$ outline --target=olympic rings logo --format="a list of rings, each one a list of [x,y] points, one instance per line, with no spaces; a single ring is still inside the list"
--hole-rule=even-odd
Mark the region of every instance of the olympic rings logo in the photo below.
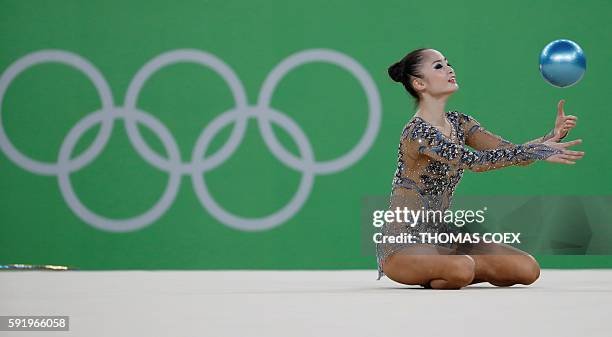
[[[163,53],[153,58],[139,70],[129,85],[123,106],[115,106],[109,85],[95,66],[79,55],[61,50],[42,50],[26,55],[9,66],[0,78],[0,148],[15,164],[28,171],[36,174],[57,176],[60,190],[68,206],[82,220],[98,229],[114,232],[134,231],[148,226],[164,214],[174,201],[183,175],[190,175],[195,193],[203,207],[222,223],[238,230],[255,231],[274,228],[292,217],[303,205],[309,196],[316,174],[328,174],[343,170],[357,162],[369,149],[375,140],[381,122],[381,100],[374,82],[366,70],[357,62],[345,54],[326,49],[305,50],[291,55],[281,62],[269,73],[262,86],[256,106],[249,106],[243,85],[232,69],[216,56],[200,50],[181,49]],[[32,66],[49,62],[61,63],[73,67],[86,75],[96,88],[101,102],[101,108],[87,115],[72,127],[62,142],[57,161],[53,163],[35,160],[20,152],[9,140],[2,123],[2,107],[5,94],[11,82],[22,72]],[[366,130],[354,148],[338,158],[317,163],[310,142],[300,127],[289,117],[270,106],[271,97],[277,85],[288,72],[308,62],[327,62],[345,69],[357,79],[366,93],[369,113]],[[137,216],[123,219],[111,219],[92,212],[77,197],[70,180],[70,174],[86,166],[98,156],[109,140],[115,119],[123,119],[127,134],[132,145],[143,159],[151,165],[170,174],[168,183],[162,195],[152,208]],[[177,143],[167,128],[155,117],[137,108],[137,101],[144,83],[156,72],[166,66],[180,62],[189,62],[209,67],[222,77],[228,85],[235,101],[235,107],[217,116],[200,134],[193,149],[191,162],[182,162]],[[247,123],[250,118],[255,119],[265,143],[275,157],[287,166],[302,173],[298,191],[284,207],[272,214],[259,218],[246,218],[232,214],[219,205],[209,193],[204,177],[204,173],[217,167],[230,157],[240,144],[246,130]],[[169,158],[161,157],[146,144],[137,127],[137,123],[143,124],[159,137]],[[235,123],[228,141],[215,153],[204,159],[208,145],[217,133],[230,123]],[[291,136],[299,149],[300,157],[294,155],[283,147],[272,131],[272,122],[283,128]],[[76,158],[72,158],[72,153],[81,136],[96,124],[101,124],[100,130],[92,144]]]

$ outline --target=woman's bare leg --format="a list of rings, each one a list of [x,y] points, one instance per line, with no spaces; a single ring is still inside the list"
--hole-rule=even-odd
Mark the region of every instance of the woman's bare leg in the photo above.
[[[530,285],[539,278],[540,272],[540,267],[536,260],[530,255],[523,251],[508,245],[491,243],[479,243],[477,244],[470,244],[461,248],[459,252],[467,254],[475,261],[475,276],[471,283],[488,282],[497,286],[510,286],[516,284]]]
[[[456,252],[448,248],[424,244],[415,244],[415,245],[405,248],[388,257],[383,264],[383,270],[390,279],[403,284],[429,286],[434,289],[458,289],[468,285],[473,281],[475,274],[475,263],[474,259],[467,255],[456,255]]]

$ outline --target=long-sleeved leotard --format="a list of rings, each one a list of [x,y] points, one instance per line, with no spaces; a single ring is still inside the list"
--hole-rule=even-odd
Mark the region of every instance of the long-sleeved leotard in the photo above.
[[[398,149],[397,167],[393,181],[389,209],[394,211],[397,207],[418,210],[439,210],[443,212],[449,208],[455,188],[461,179],[465,169],[479,172],[497,169],[513,165],[528,165],[537,160],[543,160],[562,151],[545,145],[539,142],[549,138],[551,134],[524,144],[514,144],[486,130],[471,116],[456,111],[446,112],[446,116],[452,127],[450,138],[418,116],[414,117],[407,123],[402,132]],[[458,232],[457,228],[445,223],[422,222],[417,219],[410,219],[410,226],[404,222],[386,222],[380,230],[384,236],[396,236],[404,233],[409,234],[425,233]],[[407,245],[394,243],[378,243],[377,248],[379,278],[383,276],[382,265],[385,258]],[[471,146],[475,151],[465,146]]]

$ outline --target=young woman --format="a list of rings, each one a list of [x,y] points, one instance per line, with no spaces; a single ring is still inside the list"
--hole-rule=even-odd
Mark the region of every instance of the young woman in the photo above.
[[[393,183],[389,209],[394,211],[397,207],[415,210],[448,210],[455,187],[459,182],[465,169],[477,172],[497,169],[514,165],[526,166],[538,160],[571,165],[583,157],[584,152],[569,150],[570,146],[581,143],[580,139],[567,142],[560,142],[576,124],[577,118],[573,116],[566,116],[563,111],[563,99],[559,103],[555,126],[547,135],[524,144],[516,145],[486,130],[472,116],[456,111],[444,112],[447,99],[459,88],[453,68],[439,51],[425,48],[412,51],[387,70],[393,80],[400,83],[416,101],[418,109],[403,129],[398,150],[398,164]],[[473,283],[488,282],[497,286],[509,286],[515,284],[531,284],[539,277],[540,269],[536,260],[525,252],[505,244],[438,244],[424,243],[420,238],[417,242],[400,244],[392,243],[377,243],[378,279],[385,275],[399,283],[437,289],[458,289]],[[420,221],[418,217],[412,226],[404,222],[386,222],[382,228],[383,235],[415,234],[418,239],[418,233],[458,233],[458,228],[452,224]]]

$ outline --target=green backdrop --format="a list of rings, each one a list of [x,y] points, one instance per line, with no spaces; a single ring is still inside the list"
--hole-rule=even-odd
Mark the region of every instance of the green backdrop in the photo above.
[[[543,163],[482,173],[466,172],[455,195],[609,195],[611,183],[610,128],[612,117],[608,110],[612,29],[612,1],[385,1],[180,1],[0,1],[0,73],[30,53],[52,49],[77,54],[97,68],[107,82],[116,106],[123,106],[129,84],[142,66],[161,53],[181,49],[194,49],[213,54],[233,70],[245,89],[247,106],[255,106],[265,78],[279,63],[298,52],[321,48],[344,54],[359,64],[372,79],[380,99],[381,121],[373,143],[359,160],[338,171],[314,175],[312,187],[299,210],[269,230],[243,231],[223,223],[201,204],[187,175],[180,176],[177,193],[167,210],[139,230],[114,232],[96,228],[73,212],[61,192],[56,175],[31,173],[0,152],[0,264],[19,263],[69,265],[84,269],[334,269],[375,268],[375,257],[362,255],[360,248],[360,210],[362,197],[389,194],[396,163],[397,145],[402,127],[414,112],[411,100],[400,85],[388,79],[386,68],[413,48],[432,47],[444,53],[455,68],[460,89],[451,99],[446,110],[459,110],[477,118],[488,129],[516,143],[544,135],[553,125],[558,99],[566,99],[566,112],[580,117],[570,138],[583,137],[584,159],[574,166]],[[14,147],[34,160],[56,163],[64,138],[76,123],[102,107],[95,88],[85,74],[60,63],[43,63],[26,69],[8,85],[1,106],[2,126]],[[331,63],[317,62],[301,65],[284,76],[272,94],[271,107],[293,120],[303,130],[317,161],[333,160],[352,150],[368,126],[368,102],[362,86],[349,72]],[[94,213],[116,219],[134,217],[150,209],[164,192],[170,175],[147,162],[133,147],[120,119],[116,121],[107,144],[92,161],[69,176],[79,200]],[[236,106],[226,82],[211,69],[191,63],[177,63],[159,70],[146,81],[136,103],[139,109],[156,117],[175,139],[183,163],[188,163],[199,135],[218,116]],[[205,174],[207,190],[224,209],[245,218],[265,217],[284,207],[297,191],[302,174],[276,158],[262,138],[255,119],[249,119],[244,136],[234,154]],[[549,41],[564,37],[580,44],[587,56],[587,73],[579,84],[562,90],[545,83],[538,70],[538,54]],[[612,267],[611,256],[539,256],[542,267]],[[87,150],[100,130],[99,123],[78,140],[73,158]],[[157,135],[141,124],[139,128],[148,144],[163,157],[168,155]],[[298,146],[286,130],[274,124],[274,132],[289,151],[299,157]],[[215,136],[206,154],[222,148],[232,133],[231,123]]]

